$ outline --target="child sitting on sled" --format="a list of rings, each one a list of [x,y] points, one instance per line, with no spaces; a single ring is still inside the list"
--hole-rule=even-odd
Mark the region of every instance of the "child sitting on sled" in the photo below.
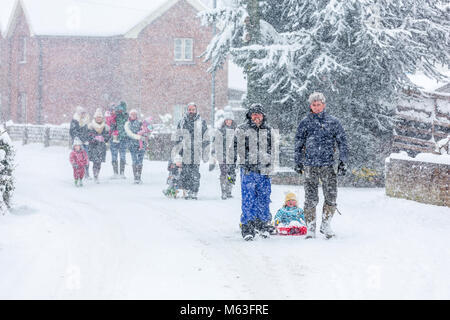
[[[286,195],[284,204],[282,208],[278,210],[274,218],[274,224],[279,234],[290,235],[297,234],[302,235],[306,234],[307,230],[303,210],[297,206],[297,202],[296,195],[290,192]]]
[[[172,198],[176,198],[179,190],[180,188],[180,179],[182,167],[182,157],[178,155],[173,159],[175,160],[169,160],[168,166],[169,176],[167,179],[167,183],[168,187],[163,192],[167,197]]]

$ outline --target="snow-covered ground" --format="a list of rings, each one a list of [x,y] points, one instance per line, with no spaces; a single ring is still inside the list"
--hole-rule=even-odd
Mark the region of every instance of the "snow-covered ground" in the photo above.
[[[275,237],[248,242],[243,241],[239,233],[240,199],[238,187],[234,191],[234,200],[222,201],[219,196],[218,171],[208,172],[206,164],[203,168],[199,201],[169,200],[162,195],[167,173],[165,162],[144,162],[143,185],[133,185],[130,180],[109,180],[112,170],[108,159],[102,170],[101,185],[88,181],[83,189],[74,188],[67,148],[17,144],[15,206],[10,215],[0,216],[0,299],[34,298],[51,299],[132,299],[345,299],[450,299],[450,209],[386,197],[383,189],[362,189],[340,188],[338,198],[339,208],[343,215],[336,215],[332,224],[339,237],[328,241],[320,237],[311,241],[298,237]],[[273,213],[280,207],[286,191],[295,191],[303,204],[303,187],[273,186],[271,209]],[[127,167],[128,177],[132,168]]]

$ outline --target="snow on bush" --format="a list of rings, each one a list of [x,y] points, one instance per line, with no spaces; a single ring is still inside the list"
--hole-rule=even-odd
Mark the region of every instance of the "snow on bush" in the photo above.
[[[4,215],[10,207],[10,202],[14,188],[13,179],[13,175],[12,175],[14,167],[13,161],[14,157],[14,151],[11,140],[8,134],[3,126],[0,126],[0,215]]]

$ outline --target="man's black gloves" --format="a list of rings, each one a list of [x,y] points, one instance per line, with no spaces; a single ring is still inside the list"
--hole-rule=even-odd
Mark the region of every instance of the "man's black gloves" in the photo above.
[[[299,174],[303,174],[304,170],[304,168],[303,164],[297,164],[294,169],[296,173],[297,172]]]
[[[347,169],[345,163],[341,160],[339,163],[337,171],[338,175],[343,176],[346,174]]]

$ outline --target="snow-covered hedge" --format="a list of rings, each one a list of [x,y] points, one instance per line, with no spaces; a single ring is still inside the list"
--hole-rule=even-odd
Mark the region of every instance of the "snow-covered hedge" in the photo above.
[[[13,164],[14,156],[14,151],[11,140],[8,134],[3,126],[0,126],[0,215],[5,214],[10,207],[10,202],[14,188],[14,181],[13,176],[14,162]]]

